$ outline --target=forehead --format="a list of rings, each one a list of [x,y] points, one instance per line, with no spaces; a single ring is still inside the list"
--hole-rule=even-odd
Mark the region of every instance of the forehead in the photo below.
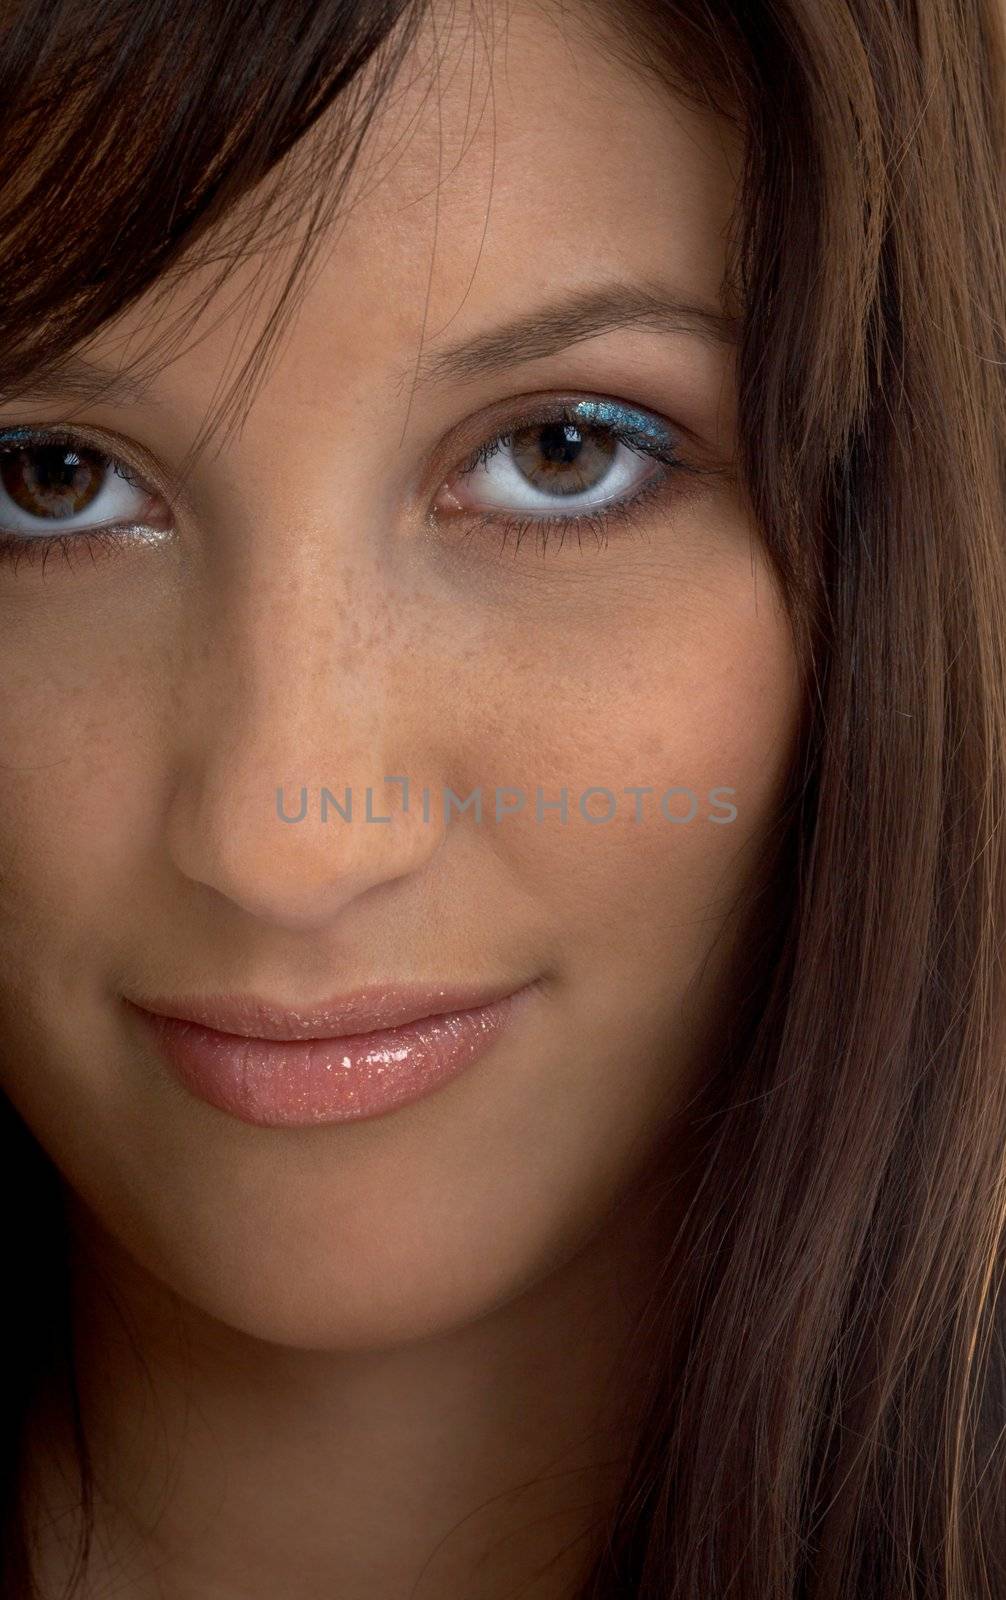
[[[640,265],[658,268],[671,253],[676,266],[708,283],[722,266],[723,235],[735,202],[740,153],[733,130],[721,119],[702,112],[627,63],[605,6],[580,0],[552,5],[517,0],[488,12],[465,6],[431,10],[401,77],[380,107],[358,179],[367,220],[393,240],[409,227],[411,211],[436,197],[438,230],[479,270],[497,269],[576,272],[582,249],[615,257],[634,249]]]
[[[323,235],[321,260],[304,312],[311,334],[299,367],[308,386],[320,377],[323,351],[338,351],[340,376],[398,383],[418,352],[518,314],[556,289],[619,279],[664,284],[683,299],[713,305],[720,299],[726,234],[736,200],[741,154],[733,128],[627,63],[604,6],[579,0],[553,5],[514,0],[504,5],[435,5],[426,11],[415,42],[379,99]],[[294,153],[289,194],[332,142],[357,126],[372,77],[369,67],[356,91],[328,111]],[[145,345],[155,324],[148,295],[99,335],[93,349],[116,365]],[[202,335],[196,368],[232,369],[233,321]],[[224,293],[212,302],[206,326],[220,321],[222,299],[239,305],[264,264],[254,253],[231,273]],[[302,219],[268,258],[285,271],[304,240]],[[198,268],[180,286],[186,300],[210,283],[214,270]],[[191,385],[193,363],[183,360],[157,387]],[[238,207],[237,226],[256,222],[257,192]]]

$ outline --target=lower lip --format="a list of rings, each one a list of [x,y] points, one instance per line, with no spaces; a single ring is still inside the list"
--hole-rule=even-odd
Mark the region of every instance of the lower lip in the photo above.
[[[177,1076],[195,1097],[249,1124],[272,1127],[296,1127],[373,1118],[424,1097],[458,1076],[492,1044],[532,990],[530,986],[483,1007],[424,1019],[395,1028],[334,1039],[279,1041],[243,1037],[137,1009]]]

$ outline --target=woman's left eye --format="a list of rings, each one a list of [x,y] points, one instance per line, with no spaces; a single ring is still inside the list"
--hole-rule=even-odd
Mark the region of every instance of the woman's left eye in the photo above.
[[[587,526],[604,541],[611,523],[632,521],[687,476],[695,477],[707,470],[682,456],[675,429],[654,414],[612,399],[585,399],[541,403],[480,445],[452,476],[434,508],[439,512],[475,520],[477,527],[516,533],[518,547],[525,533],[533,529],[544,552],[552,535],[580,534]]]
[[[63,430],[23,427],[0,430],[0,553],[15,559],[20,555],[32,556],[61,542],[65,554],[70,546],[99,542],[114,532],[120,541],[127,529],[154,531],[142,523],[156,505],[158,496],[122,462]]]

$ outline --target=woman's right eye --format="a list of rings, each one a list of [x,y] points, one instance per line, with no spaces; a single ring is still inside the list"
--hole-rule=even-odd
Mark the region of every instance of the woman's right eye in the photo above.
[[[150,506],[154,492],[141,482],[123,462],[79,441],[71,435],[38,430],[18,429],[0,433],[0,532],[12,533],[27,540],[100,527],[136,526]]]

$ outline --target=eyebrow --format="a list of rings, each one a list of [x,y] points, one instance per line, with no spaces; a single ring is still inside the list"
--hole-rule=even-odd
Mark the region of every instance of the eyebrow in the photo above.
[[[17,390],[0,391],[0,404],[24,400],[70,399],[86,404],[100,401],[113,406],[125,407],[142,404],[157,405],[150,393],[154,377],[140,378],[126,372],[113,372],[72,351],[60,360],[58,365],[32,373]]]
[[[573,344],[618,329],[634,327],[660,333],[685,333],[728,348],[737,342],[740,319],[693,300],[675,296],[658,286],[641,282],[614,281],[586,290],[571,290],[549,302],[474,337],[421,355],[415,369],[416,389],[454,382],[469,382],[519,364],[545,358]],[[151,392],[156,375],[142,378],[127,372],[113,372],[72,351],[55,366],[32,374],[18,392],[0,392],[0,403],[18,400],[70,399],[84,404],[101,402],[123,408],[144,404],[157,406]]]
[[[570,345],[615,329],[636,327],[655,332],[689,334],[719,345],[732,346],[738,342],[740,320],[702,303],[673,295],[657,284],[617,281],[586,289],[573,290],[488,332],[421,356],[416,365],[415,388],[456,381],[463,382],[490,375],[508,367],[552,355]]]

